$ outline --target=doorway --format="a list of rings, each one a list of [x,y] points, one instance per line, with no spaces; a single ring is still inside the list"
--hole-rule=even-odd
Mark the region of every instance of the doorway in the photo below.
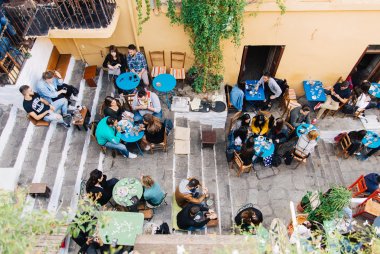
[[[363,80],[367,80],[371,82],[380,83],[380,45],[369,45],[363,53],[356,64],[352,70],[350,74],[352,81],[355,86],[360,85]]]
[[[284,50],[286,46],[245,46],[243,52],[238,82],[242,80],[259,80],[261,77],[264,71],[269,71],[272,76],[275,76]]]

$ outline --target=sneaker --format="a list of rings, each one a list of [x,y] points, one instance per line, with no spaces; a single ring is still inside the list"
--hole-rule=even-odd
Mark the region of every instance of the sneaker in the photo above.
[[[70,114],[63,114],[63,116],[62,114],[63,118],[70,117],[72,115]]]
[[[75,96],[72,94],[70,98],[70,100],[77,101],[79,100],[77,96]]]
[[[68,129],[69,127],[70,129],[71,125],[65,122],[60,124],[62,125],[62,126]]]
[[[320,101],[314,108],[314,110],[316,110],[320,108],[322,104]]]
[[[76,110],[76,107],[71,105],[70,105],[68,106],[68,110],[73,110],[71,111]]]
[[[137,155],[133,153],[129,152],[129,154],[128,158],[133,159],[137,157]]]
[[[150,145],[148,145],[145,147],[145,151],[149,151],[151,149]]]
[[[317,123],[317,119],[315,118],[311,121],[311,125],[312,123],[313,125]]]

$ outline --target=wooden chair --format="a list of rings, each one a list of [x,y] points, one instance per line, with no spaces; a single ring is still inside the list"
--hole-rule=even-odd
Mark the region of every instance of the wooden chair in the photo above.
[[[149,51],[150,60],[152,65],[152,70],[151,75],[153,78],[161,74],[165,74],[166,72],[165,58],[164,51]],[[161,64],[163,65],[160,65]]]
[[[281,107],[284,112],[283,111],[282,117],[286,113],[288,108],[291,101],[297,101],[297,99],[296,94],[294,89],[289,88],[284,91],[283,96],[281,102]]]
[[[231,117],[230,122],[230,124],[228,129],[228,133],[230,133],[232,129],[232,128],[236,122],[243,114],[243,113],[244,112],[240,111],[236,113]]]
[[[184,52],[172,52],[172,50],[170,54],[171,58],[171,63],[170,74],[174,76],[176,80],[177,79],[184,80],[185,78],[185,71],[184,67],[185,65],[185,61],[186,53]],[[179,67],[174,67],[174,65],[177,66],[181,66]]]
[[[356,207],[354,213],[353,217],[361,216],[363,217],[372,223],[376,217],[380,216],[380,191],[378,189],[369,196],[367,198],[363,203]]]
[[[231,169],[236,165],[238,169],[237,172],[237,176],[240,177],[241,173],[245,172],[248,173],[252,170],[253,166],[252,162],[250,165],[246,166],[244,165],[242,160],[239,155],[235,150],[234,152],[234,157],[232,163],[231,161],[230,169]]]
[[[133,112],[132,104],[135,96],[137,94],[127,94],[126,96],[125,94],[126,103],[127,101],[127,106],[130,112]]]
[[[291,124],[286,121],[284,121],[284,123],[287,127],[289,129],[288,133],[289,137],[295,130],[295,129]]]
[[[225,85],[225,86],[226,102],[228,111],[234,111],[236,110],[234,106],[232,104],[230,100],[230,93],[232,89],[232,86],[228,85]]]
[[[298,161],[297,165],[293,168],[294,170],[298,168],[298,167],[302,162],[306,162],[306,161],[309,156],[309,154],[307,154],[300,150],[296,148],[295,148],[292,153],[293,155],[293,159],[297,161]]]
[[[154,144],[150,146],[150,151],[152,155],[154,152],[154,150],[162,150],[167,153],[168,149],[167,141],[167,137],[166,130],[164,132],[164,138],[163,142],[162,142],[158,144]]]
[[[362,174],[355,182],[348,187],[348,189],[352,192],[352,196],[353,198],[358,196],[364,193],[367,189],[367,188],[364,177]]]
[[[341,150],[337,155],[338,157],[341,156],[345,159],[346,159],[350,156],[348,152],[348,148],[351,146],[352,142],[351,142],[350,138],[347,133],[341,138],[338,145],[341,149]]]
[[[34,124],[36,126],[49,126],[50,124],[50,122],[45,121],[41,119],[42,120],[37,120],[32,117],[28,114],[27,115],[28,120]]]
[[[285,115],[285,119],[287,122],[290,117],[290,111],[295,108],[298,107],[302,106],[301,105],[297,100],[288,100],[288,103],[286,104],[286,108],[281,116],[281,118],[284,118]]]

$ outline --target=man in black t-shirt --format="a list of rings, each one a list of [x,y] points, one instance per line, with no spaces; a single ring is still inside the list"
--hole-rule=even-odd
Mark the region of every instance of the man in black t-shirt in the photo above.
[[[210,220],[214,220],[218,218],[217,217],[216,213],[212,210],[204,206],[197,204],[192,204],[190,203],[184,207],[177,215],[177,224],[180,229],[192,231],[199,229],[203,229],[207,224]]]
[[[346,80],[342,83],[338,83],[336,84],[330,89],[331,95],[327,95],[327,99],[326,99],[325,103],[321,104],[320,103],[313,109],[317,109],[320,108],[316,118],[319,119],[322,115],[326,109],[335,110],[333,111],[338,110],[340,103],[346,103],[351,94],[351,90],[349,88],[349,84]]]
[[[25,110],[29,115],[29,116],[38,121],[42,119],[49,122],[56,121],[61,124],[67,128],[71,126],[68,124],[64,121],[62,116],[55,111],[60,109],[55,109],[53,105],[50,105],[48,101],[42,99],[38,93],[34,93],[32,89],[26,85],[22,85],[19,90],[24,96],[23,106]]]

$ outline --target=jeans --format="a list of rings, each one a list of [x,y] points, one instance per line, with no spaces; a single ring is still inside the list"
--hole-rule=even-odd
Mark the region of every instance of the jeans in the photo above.
[[[198,227],[194,227],[192,226],[187,229],[189,231],[202,230],[206,228],[206,226]]]
[[[60,110],[62,114],[67,114],[67,112],[68,102],[66,98],[62,98],[60,99],[55,101],[51,104],[53,105],[55,109],[54,112],[56,113]]]
[[[137,122],[142,122],[143,120],[143,116],[138,112],[140,111],[136,111],[134,114],[134,121]],[[162,109],[161,111],[157,113],[155,111],[152,115],[160,119],[162,119]]]
[[[55,122],[59,123],[64,123],[63,117],[59,114],[55,113],[50,113],[44,117],[43,120],[49,122],[57,121]]]
[[[124,156],[129,157],[129,152],[126,147],[126,146],[120,143],[116,144],[115,144],[111,142],[107,142],[102,146],[108,147],[106,148],[114,149],[122,153]]]

